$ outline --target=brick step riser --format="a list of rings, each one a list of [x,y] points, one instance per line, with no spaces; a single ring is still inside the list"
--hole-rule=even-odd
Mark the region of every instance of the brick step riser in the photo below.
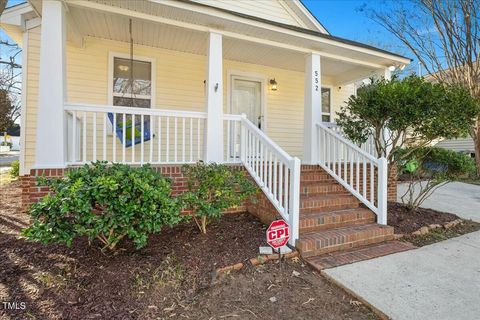
[[[300,209],[314,209],[318,208],[319,209],[327,207],[334,207],[346,205],[355,205],[357,208],[359,205],[359,200],[353,196],[341,196],[343,197],[327,198],[319,199],[307,197],[300,197]]]
[[[315,195],[338,194],[343,194],[345,195],[350,193],[342,186],[341,185],[332,183],[327,185],[323,184],[318,184],[302,185],[301,183],[300,188],[301,194],[302,196]]]
[[[300,208],[300,214],[312,213],[319,212],[332,212],[342,210],[354,209],[359,208],[359,204],[357,203],[350,203],[346,204],[341,204],[322,206],[308,207]]]
[[[300,252],[303,257],[309,257],[323,254],[356,248],[382,242],[393,240],[394,238],[393,234],[385,234],[383,235],[373,236],[354,241],[349,242],[341,244],[334,244],[324,247],[312,250],[306,251],[302,243],[299,247]],[[327,240],[333,243],[341,241],[337,238],[332,238]]]
[[[320,231],[330,230],[338,228],[343,228],[351,226],[355,226],[375,223],[375,217],[364,217],[362,218],[357,218],[349,220],[346,220],[338,222],[329,222],[321,224],[322,223],[303,223],[302,218],[300,218],[300,228],[299,230],[300,234],[309,232]]]
[[[313,174],[315,173],[309,173],[305,174],[301,174],[300,179],[301,182],[309,182],[313,181],[318,182],[328,182],[337,183],[335,179],[331,176],[325,173]]]

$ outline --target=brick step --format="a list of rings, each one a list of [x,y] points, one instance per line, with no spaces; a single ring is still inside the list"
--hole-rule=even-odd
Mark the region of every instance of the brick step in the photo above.
[[[349,192],[341,185],[335,182],[329,181],[305,181],[300,183],[300,191],[302,196],[316,195],[325,194],[349,194]]]
[[[297,246],[300,252],[303,257],[309,257],[322,254],[359,247],[390,240],[393,240],[393,227],[376,224],[365,224],[367,225],[350,226],[348,227],[322,231],[315,231],[301,234],[300,238],[297,243]]]
[[[340,210],[359,208],[359,202],[357,198],[350,194],[328,194],[326,195],[302,196],[300,198],[300,213],[328,212]]]
[[[414,245],[407,242],[393,241],[389,241],[387,242],[379,243],[363,247],[320,255],[306,258],[306,261],[316,269],[319,270],[331,268],[343,265],[371,259],[416,248]]]
[[[376,216],[371,210],[364,208],[355,208],[357,209],[342,210],[330,212],[318,212],[301,214],[299,219],[300,229],[300,233],[325,230],[329,229],[346,227],[349,226],[365,224],[371,224],[375,222]]]
[[[318,171],[323,171],[323,169],[318,165],[301,165],[301,172],[305,172]]]
[[[320,171],[322,172],[304,172],[300,174],[300,183],[305,182],[314,181],[319,182],[323,182],[327,181],[336,183],[335,179],[330,175],[324,171]]]

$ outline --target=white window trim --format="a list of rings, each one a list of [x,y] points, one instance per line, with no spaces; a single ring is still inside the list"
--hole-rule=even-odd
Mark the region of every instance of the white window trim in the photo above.
[[[113,97],[118,96],[125,97],[125,94],[119,94],[113,92],[114,63],[114,58],[131,59],[130,54],[126,53],[113,52],[109,52],[108,61],[108,105],[113,106]],[[137,55],[133,55],[133,60],[142,61],[151,63],[151,92],[150,96],[144,95],[135,95],[136,98],[143,99],[151,99],[150,108],[155,108],[156,100],[155,90],[156,88],[156,59],[151,57],[141,56]]]
[[[227,72],[227,112],[231,114],[232,112],[232,102],[231,104],[233,84],[232,81],[233,77],[243,80],[261,82],[261,111],[263,118],[262,127],[262,131],[267,132],[268,124],[267,119],[267,75],[259,73],[247,72],[238,70],[228,69]]]
[[[329,89],[330,91],[330,111],[329,113],[325,112],[324,113],[322,109],[321,111],[322,119],[321,119],[323,123],[323,117],[324,115],[328,115],[330,118],[330,123],[333,123],[333,102],[333,86],[331,85],[323,85],[322,84],[321,89]],[[320,106],[321,108],[323,107],[321,106]]]

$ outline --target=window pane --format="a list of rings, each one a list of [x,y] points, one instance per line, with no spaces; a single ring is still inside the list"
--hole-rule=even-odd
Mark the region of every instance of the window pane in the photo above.
[[[330,116],[328,115],[322,115],[322,122],[331,122],[330,120]]]
[[[326,113],[330,113],[330,89],[328,88],[322,88],[322,112]]]
[[[130,59],[114,58],[114,78],[113,93],[129,93],[145,95],[151,95],[151,63],[147,62],[134,60],[132,69],[132,62]],[[133,78],[133,91],[132,88],[132,76]]]
[[[126,97],[114,97],[113,100],[113,104],[116,106],[137,107],[138,108],[150,108],[150,100],[148,99],[124,98]]]

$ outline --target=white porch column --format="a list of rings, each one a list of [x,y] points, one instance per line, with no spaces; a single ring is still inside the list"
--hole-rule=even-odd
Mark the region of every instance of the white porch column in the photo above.
[[[65,98],[66,81],[65,72],[65,36],[66,32],[65,23],[65,13],[64,6],[61,1],[53,0],[43,0],[41,34],[39,88],[39,100],[37,116],[36,154],[35,165],[36,168],[61,168],[66,166],[66,126],[65,115],[63,109]]]
[[[223,162],[223,146],[224,142],[223,137],[223,72],[222,35],[210,31],[207,52],[207,66],[206,89],[206,101],[207,123],[205,131],[204,150],[204,158],[205,162],[215,162],[219,163]]]
[[[322,110],[321,101],[321,67],[320,56],[316,54],[311,54],[306,58],[305,67],[305,83],[304,106],[304,136],[303,159],[303,163],[308,164],[316,164],[318,159],[318,147],[316,123],[321,121],[321,108]]]
[[[391,79],[391,73],[393,72],[391,72],[389,67],[388,67],[384,69],[384,76],[385,80],[390,81]]]

